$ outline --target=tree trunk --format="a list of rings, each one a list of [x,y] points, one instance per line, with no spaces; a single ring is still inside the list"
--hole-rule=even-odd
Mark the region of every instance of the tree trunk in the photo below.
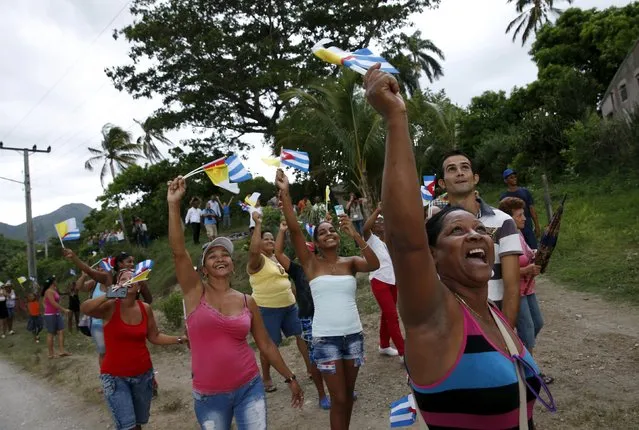
[[[119,202],[119,196],[116,201],[117,209],[120,223],[125,241],[129,242],[128,241],[128,237],[123,218]],[[110,165],[110,170],[112,175],[112,179],[115,180],[115,174],[113,166],[113,162],[111,161],[109,165]]]
[[[366,170],[361,170],[359,187],[362,194],[362,196],[365,200],[364,208],[366,213],[364,215],[366,220],[373,212],[374,207],[372,199],[373,196],[370,187]]]

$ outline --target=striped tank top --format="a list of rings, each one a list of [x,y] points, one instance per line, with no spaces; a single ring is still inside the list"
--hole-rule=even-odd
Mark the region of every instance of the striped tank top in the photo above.
[[[519,429],[519,400],[517,376],[513,360],[506,353],[502,352],[486,337],[478,324],[465,307],[460,304],[464,318],[464,333],[459,355],[454,365],[442,379],[428,386],[421,386],[410,381],[418,408],[430,430],[447,429],[464,429],[487,430]],[[527,388],[527,409],[529,428],[533,428],[532,414],[536,396]],[[539,369],[530,354],[517,338],[516,343],[522,352],[522,358],[539,374]],[[533,373],[526,369],[526,380],[535,391],[539,393],[540,383]],[[506,324],[505,320],[497,310],[496,312]]]

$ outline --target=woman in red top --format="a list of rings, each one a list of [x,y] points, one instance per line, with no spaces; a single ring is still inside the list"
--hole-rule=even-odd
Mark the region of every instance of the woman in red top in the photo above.
[[[117,430],[139,429],[148,422],[152,395],[153,370],[146,340],[157,345],[181,344],[188,340],[183,337],[169,336],[159,332],[150,305],[136,299],[140,289],[139,282],[121,288],[128,288],[125,299],[110,299],[105,295],[85,301],[81,306],[82,313],[103,320],[106,351],[101,367],[101,380],[105,398],[111,412]],[[125,270],[118,274],[117,285],[122,285],[132,277],[133,271]]]

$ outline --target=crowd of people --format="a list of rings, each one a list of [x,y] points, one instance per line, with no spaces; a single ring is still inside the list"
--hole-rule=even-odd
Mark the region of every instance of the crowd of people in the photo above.
[[[507,188],[497,209],[489,205],[475,193],[479,179],[468,156],[456,150],[444,156],[438,185],[447,192],[446,204],[424,212],[404,103],[395,78],[373,66],[364,79],[367,100],[386,122],[387,136],[381,202],[367,215],[368,202],[351,193],[344,213],[332,213],[325,204],[305,198],[294,204],[285,172],[278,169],[275,180],[277,195],[267,203],[281,210],[282,217],[278,232],[265,230],[259,201],[249,209],[250,231],[247,267],[236,267],[233,242],[220,234],[218,226],[230,227],[230,200],[225,203],[213,195],[203,210],[201,199],[191,198],[184,219],[180,210],[188,189],[183,177],[168,182],[169,238],[177,279],[183,295],[185,334],[176,336],[161,334],[156,323],[146,282],[132,282],[134,258],[124,252],[97,267],[91,267],[66,248],[63,255],[83,272],[69,291],[69,308],[62,307],[55,277],[47,280],[41,293],[44,299],[44,325],[37,297],[30,295],[28,328],[37,343],[45,325],[49,358],[69,355],[64,348],[65,313],[78,325],[77,310],[91,318],[90,331],[98,354],[100,384],[117,429],[132,429],[147,424],[156,383],[147,341],[157,345],[183,344],[190,348],[194,413],[201,428],[230,429],[233,419],[239,429],[264,429],[267,425],[266,394],[278,390],[270,367],[280,374],[291,395],[291,407],[302,407],[305,398],[297,377],[278,351],[283,338],[293,337],[317,392],[317,407],[330,411],[327,422],[319,425],[337,430],[350,428],[359,371],[365,363],[364,334],[356,299],[357,273],[368,274],[371,290],[380,308],[378,352],[403,362],[418,410],[417,417],[431,429],[533,429],[533,405],[537,399],[550,410],[554,410],[553,400],[542,396],[553,379],[541,372],[532,354],[544,320],[535,293],[535,277],[540,273],[534,257],[540,228],[529,191],[518,186],[516,174],[511,168],[503,172]],[[13,333],[8,317],[13,293],[9,282],[0,289],[0,316],[3,336]],[[297,213],[316,206],[325,206],[310,238],[298,221]],[[194,243],[200,243],[200,226],[204,224],[208,240],[194,263],[186,247],[183,221],[189,227]],[[241,293],[230,285],[234,270],[247,270],[252,294]],[[340,255],[341,232],[351,238],[359,249],[357,257]],[[259,365],[247,338],[250,332],[259,352]],[[90,293],[91,298],[80,304],[76,299],[78,292]],[[398,369],[397,384],[405,384],[405,375]],[[288,241],[295,253],[284,252]],[[54,352],[54,338],[58,338],[58,353]]]

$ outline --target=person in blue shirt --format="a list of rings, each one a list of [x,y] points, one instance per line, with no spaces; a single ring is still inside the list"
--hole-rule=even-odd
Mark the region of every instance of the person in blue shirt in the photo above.
[[[231,203],[233,200],[233,195],[229,200],[228,202],[222,204],[223,224],[223,228],[226,229],[231,227]]]
[[[207,235],[209,242],[216,238],[218,234],[217,229],[217,215],[215,211],[212,207],[210,200],[205,208],[202,212],[202,216]]]
[[[508,168],[503,172],[503,179],[507,186],[507,191],[500,194],[500,201],[507,197],[517,197],[525,202],[524,214],[526,218],[524,229],[522,231],[526,242],[531,249],[538,249],[538,240],[542,232],[539,223],[537,214],[535,210],[533,196],[527,188],[518,186],[517,172],[512,169]]]

